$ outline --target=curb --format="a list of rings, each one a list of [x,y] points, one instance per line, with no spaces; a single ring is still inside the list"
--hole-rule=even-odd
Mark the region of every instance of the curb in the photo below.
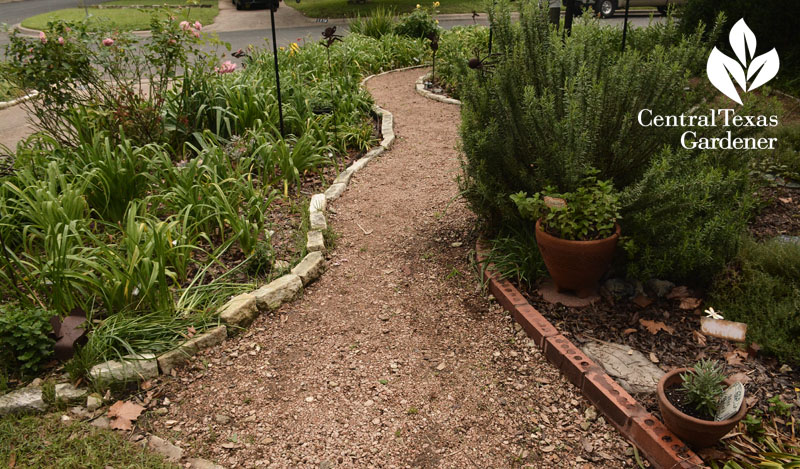
[[[10,101],[0,102],[0,110],[1,110],[20,104],[29,100],[37,96],[39,91],[34,91],[24,96],[15,99]]]
[[[705,463],[685,444],[650,413],[567,338],[562,335],[553,325],[526,300],[511,282],[501,278],[492,265],[487,263],[488,244],[479,239],[476,244],[477,262],[481,266],[482,282],[487,282],[490,291],[501,305],[507,310],[539,347],[549,362],[558,369],[573,384],[581,390],[582,395],[590,401],[620,433],[637,446],[654,466],[661,469],[688,469],[705,467]]]
[[[429,99],[447,104],[460,105],[462,104],[460,100],[452,98],[447,97],[439,94],[433,93],[425,89],[424,81],[428,74],[425,74],[417,79],[415,86],[416,92],[420,95]]]

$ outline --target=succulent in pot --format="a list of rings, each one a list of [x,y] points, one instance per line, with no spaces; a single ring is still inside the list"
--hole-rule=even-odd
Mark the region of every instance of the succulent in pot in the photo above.
[[[619,197],[610,181],[600,181],[592,174],[583,180],[579,188],[573,192],[557,193],[553,187],[546,187],[544,191],[529,197],[524,191],[510,196],[523,217],[536,222],[536,241],[545,264],[558,291],[572,290],[580,297],[587,297],[596,291],[598,282],[610,266],[621,232],[618,222],[620,205]]]
[[[747,406],[743,404],[744,394],[743,386],[725,377],[722,367],[715,361],[701,360],[691,368],[680,368],[665,374],[658,383],[657,389],[659,406],[665,426],[691,446],[701,448],[713,445],[729,432],[746,414]]]

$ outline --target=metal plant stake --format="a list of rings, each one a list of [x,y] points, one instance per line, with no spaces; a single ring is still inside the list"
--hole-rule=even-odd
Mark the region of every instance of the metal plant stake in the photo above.
[[[330,26],[325,29],[322,34],[323,38],[322,45],[326,48],[328,65],[329,67],[329,84],[331,104],[331,109],[333,117],[334,136],[334,141],[338,140],[337,118],[335,108],[333,82],[332,77],[333,75],[330,51],[330,47],[337,41],[341,41],[341,35],[336,34],[336,26]]]
[[[285,137],[283,116],[282,109],[282,105],[278,59],[278,50],[277,46],[275,24],[274,15],[279,6],[280,0],[270,0],[268,4],[270,11],[272,36],[274,63],[276,78],[276,85],[278,105],[280,130],[280,134],[283,139]]]
[[[435,31],[428,34],[426,38],[430,40],[430,47],[432,51],[432,66],[431,85],[435,84],[435,74],[436,56],[439,46],[439,35],[437,31]]]
[[[626,44],[626,40],[628,25],[629,11],[630,1],[628,0],[626,2],[624,20],[623,32],[622,41],[622,47],[621,49],[623,53],[625,50]]]

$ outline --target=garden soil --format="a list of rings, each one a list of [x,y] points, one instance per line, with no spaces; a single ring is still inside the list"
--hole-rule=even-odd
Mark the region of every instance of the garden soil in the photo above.
[[[472,260],[476,219],[457,195],[459,108],[426,99],[414,93],[414,82],[424,71],[418,69],[379,76],[367,84],[377,103],[394,114],[397,138],[394,148],[357,173],[343,197],[330,204],[329,221],[339,237],[328,257],[328,273],[306,289],[303,298],[283,306],[276,314],[260,316],[251,328],[216,348],[204,352],[174,375],[148,384],[149,416],[139,423],[149,430],[176,443],[191,457],[205,457],[226,467],[357,468],[513,468],[634,468],[633,449],[550,364],[480,286]]]

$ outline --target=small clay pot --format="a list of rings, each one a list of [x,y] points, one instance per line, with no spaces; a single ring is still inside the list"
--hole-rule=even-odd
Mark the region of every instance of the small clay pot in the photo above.
[[[689,445],[695,448],[703,448],[713,445],[734,428],[740,420],[744,418],[747,411],[747,405],[743,402],[739,410],[733,417],[722,421],[704,420],[687,415],[675,407],[667,398],[665,391],[681,383],[680,374],[692,371],[687,368],[680,368],[671,371],[662,376],[657,387],[658,402],[663,421],[667,428]],[[724,381],[726,386],[732,385],[733,381],[728,378]]]
[[[621,231],[620,225],[616,223],[616,229],[614,234],[608,238],[600,240],[584,241],[575,241],[558,238],[549,234],[542,229],[541,220],[537,220],[535,234],[540,253],[558,291],[562,292],[566,290],[573,291],[582,299],[596,292],[598,282],[608,269],[611,263]]]

